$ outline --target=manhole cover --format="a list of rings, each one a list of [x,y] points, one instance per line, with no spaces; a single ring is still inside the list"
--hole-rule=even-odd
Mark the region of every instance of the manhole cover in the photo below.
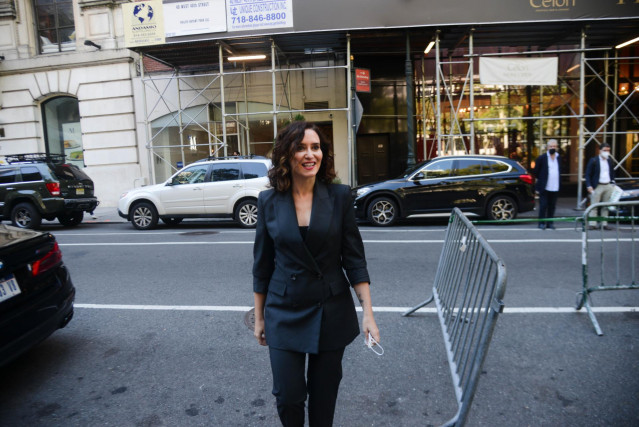
[[[244,317],[244,322],[250,331],[254,331],[255,325],[255,316],[254,307],[247,312],[246,313]]]
[[[219,234],[219,232],[215,231],[196,231],[192,232],[188,232],[180,233],[180,235],[187,236],[191,236],[208,235]]]

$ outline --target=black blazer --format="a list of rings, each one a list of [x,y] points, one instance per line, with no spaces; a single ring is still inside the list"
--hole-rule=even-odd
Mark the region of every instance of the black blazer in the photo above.
[[[253,284],[254,292],[267,294],[265,305],[265,334],[268,345],[276,348],[310,353],[341,348],[351,342],[359,333],[359,328],[352,297],[349,291],[351,285],[370,281],[367,269],[363,245],[356,221],[350,189],[347,185],[326,185],[319,182],[315,184],[310,222],[305,241],[301,237],[291,192],[281,193],[272,189],[261,192],[258,199],[258,217],[254,247]]]
[[[535,189],[539,192],[544,191],[548,180],[548,153],[544,153],[536,159],[534,171],[533,172],[536,178]],[[559,171],[559,175],[561,175],[561,167],[559,154],[557,152],[556,157],[558,163]],[[559,187],[561,185],[559,182]]]
[[[596,155],[589,160],[587,166],[585,175],[586,187],[596,188],[599,183],[600,173],[601,173],[600,160],[600,156]],[[610,183],[614,182],[615,177],[615,173],[614,166],[612,161],[609,157],[607,160],[609,168],[609,173]]]

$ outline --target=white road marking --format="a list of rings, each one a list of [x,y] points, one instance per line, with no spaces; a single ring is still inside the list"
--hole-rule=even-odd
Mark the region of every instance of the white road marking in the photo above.
[[[150,246],[173,245],[252,245],[253,241],[167,241],[163,242],[115,242],[109,243],[105,242],[101,243],[68,243],[58,242],[60,246]],[[488,243],[582,243],[582,239],[487,239]],[[444,243],[444,239],[424,240],[374,240],[364,239],[363,242],[369,244],[379,243],[388,244],[440,244]],[[610,239],[588,239],[589,242],[630,242],[637,241],[637,239],[626,238],[620,239],[608,238]]]
[[[200,306],[176,305],[144,305],[122,304],[89,304],[75,303],[74,307],[78,308],[91,309],[130,310],[149,310],[172,311],[216,311],[245,312],[253,308],[250,306]],[[503,313],[516,314],[552,314],[575,313],[576,311],[574,307],[506,307]],[[639,312],[639,307],[616,307],[592,307],[593,312],[598,313],[616,313]],[[373,307],[373,312],[378,312],[403,313],[412,307],[382,307]],[[416,313],[436,313],[436,307],[425,307],[417,310]],[[357,307],[356,310],[362,312],[361,308]]]

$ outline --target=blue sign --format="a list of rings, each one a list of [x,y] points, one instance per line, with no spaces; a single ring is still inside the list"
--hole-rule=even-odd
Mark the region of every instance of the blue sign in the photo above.
[[[182,161],[178,161],[176,164],[176,166],[179,170],[180,169],[183,167],[183,163]]]

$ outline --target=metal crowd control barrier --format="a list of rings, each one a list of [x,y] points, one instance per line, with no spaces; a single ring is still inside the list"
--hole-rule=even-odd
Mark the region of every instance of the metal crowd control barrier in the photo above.
[[[635,223],[639,218],[639,201],[629,202],[606,202],[594,204],[587,208],[582,217],[577,220],[582,222],[582,266],[583,286],[581,291],[577,293],[576,311],[585,307],[597,334],[601,336],[603,333],[596,318],[591,305],[591,292],[599,291],[639,289],[637,281],[637,239]],[[615,213],[606,218],[597,216],[590,216],[593,211],[602,207],[614,207]],[[616,224],[613,231],[605,231],[602,224],[606,222]],[[589,279],[599,274],[599,284],[594,286],[589,285]],[[593,238],[593,233],[590,229],[589,222],[596,223],[594,233],[598,236]],[[599,243],[598,250],[590,251],[592,243]]]
[[[442,329],[451,373],[458,405],[458,410],[454,417],[443,425],[447,426],[464,426],[480,376],[482,366],[489,346],[499,313],[503,311],[504,305],[502,301],[506,285],[506,268],[503,262],[459,209],[455,208],[450,218],[443,249],[440,258],[431,297],[403,314],[407,316],[434,300]]]

